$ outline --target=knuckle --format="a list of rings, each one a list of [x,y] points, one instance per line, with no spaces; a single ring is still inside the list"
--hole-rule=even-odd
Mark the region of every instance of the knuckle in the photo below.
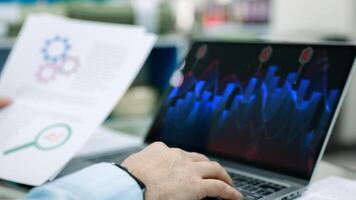
[[[202,154],[199,155],[203,156],[201,157],[208,161],[210,159],[208,157]]]
[[[202,154],[198,153],[192,153],[197,156],[198,156],[203,160],[209,161],[207,160],[209,160],[208,157]]]
[[[197,189],[199,198],[197,199],[203,199],[208,196],[207,195],[209,189],[207,185],[203,185],[202,182],[196,181],[195,189],[196,187]]]
[[[211,161],[211,164],[216,168],[222,168],[222,167],[219,163],[215,161]]]
[[[193,176],[191,176],[189,180],[190,180],[191,185],[196,188],[199,188],[201,185],[202,184],[201,181]]]
[[[227,187],[227,189],[225,191],[226,196],[231,196],[231,197],[235,196],[235,194],[234,190],[230,189],[232,188]]]
[[[170,150],[171,154],[175,156],[179,156],[183,155],[183,150],[182,150],[178,148],[171,148]]]
[[[184,162],[184,166],[192,176],[193,177],[200,177],[199,170],[198,172],[196,165],[195,167],[195,163],[191,162]]]
[[[162,142],[155,142],[151,145],[159,148],[161,148],[168,147]]]
[[[226,193],[227,192],[229,188],[228,188],[227,184],[223,183],[219,183],[218,186],[218,190],[221,192]]]

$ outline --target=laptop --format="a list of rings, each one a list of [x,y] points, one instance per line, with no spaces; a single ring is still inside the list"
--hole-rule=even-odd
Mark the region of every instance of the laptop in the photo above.
[[[350,81],[355,63],[356,47],[340,45],[276,43],[263,42],[255,43],[239,42],[233,43],[227,42],[198,41],[193,43],[183,66],[172,77],[171,84],[145,140],[145,145],[157,141],[161,141],[172,147],[203,153],[224,166],[233,179],[237,188],[244,196],[245,200],[293,199],[301,195],[309,183],[322,156]],[[98,162],[113,162],[120,163],[128,156],[144,147],[133,147],[128,149],[72,160],[63,171],[61,176]]]

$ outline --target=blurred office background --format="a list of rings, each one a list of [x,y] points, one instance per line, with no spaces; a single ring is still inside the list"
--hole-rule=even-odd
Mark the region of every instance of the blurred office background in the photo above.
[[[73,18],[107,22],[144,25],[148,30],[159,35],[159,40],[135,82],[105,123],[106,126],[138,135],[143,135],[151,123],[158,102],[168,84],[171,74],[181,63],[192,39],[201,38],[232,40],[258,40],[262,39],[282,41],[334,41],[344,43],[356,43],[356,1],[352,0],[214,0],[72,0],[0,0],[0,70],[14,42],[24,20],[29,13],[38,12],[47,12]],[[328,148],[326,159],[337,164],[356,169],[356,105],[356,79],[354,79],[348,94]]]

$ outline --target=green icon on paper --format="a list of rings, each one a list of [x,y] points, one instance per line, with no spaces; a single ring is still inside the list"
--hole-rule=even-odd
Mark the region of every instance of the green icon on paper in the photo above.
[[[43,129],[39,132],[34,140],[34,141],[17,146],[9,149],[4,152],[4,156],[30,147],[33,147],[39,150],[43,151],[47,151],[55,149],[60,147],[66,143],[70,138],[72,134],[72,130],[70,126],[64,123],[58,123],[49,126]]]

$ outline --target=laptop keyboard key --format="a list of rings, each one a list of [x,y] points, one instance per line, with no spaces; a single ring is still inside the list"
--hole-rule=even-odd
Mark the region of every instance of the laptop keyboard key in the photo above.
[[[272,192],[267,190],[261,189],[262,190],[258,190],[256,193],[263,196],[266,196],[272,193]]]
[[[281,189],[271,184],[263,184],[265,185],[260,185],[259,187],[267,190],[276,191],[280,190]]]
[[[248,195],[246,195],[246,197],[245,195],[243,199],[246,200],[256,200],[256,198],[252,196]]]
[[[257,200],[269,195],[287,187],[273,183],[266,182],[266,181],[242,175],[235,173],[229,173],[232,178],[236,187],[243,195],[245,200],[249,200],[253,199]]]

